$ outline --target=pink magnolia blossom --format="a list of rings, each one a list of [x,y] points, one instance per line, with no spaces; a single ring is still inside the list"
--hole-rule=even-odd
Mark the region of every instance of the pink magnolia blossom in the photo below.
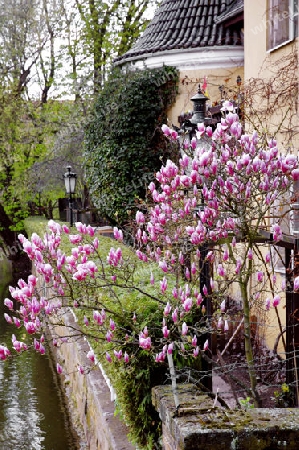
[[[205,342],[203,347],[204,351],[207,351],[209,347],[209,345],[208,338]]]
[[[89,350],[89,351],[86,356],[87,356],[88,360],[89,358],[91,362],[94,363],[95,363],[95,355],[93,350]]]
[[[13,320],[16,327],[19,328],[21,326],[21,322],[19,318],[15,317],[13,317]]]
[[[194,348],[195,347],[197,346],[197,338],[195,334],[192,339],[191,344]]]
[[[168,267],[166,261],[159,261],[159,266],[162,270],[162,271],[166,273],[167,271],[168,273]]]
[[[170,331],[167,327],[167,325],[165,325],[164,327],[163,325],[162,331],[163,337],[167,339],[169,337]]]
[[[145,223],[145,219],[144,215],[141,211],[137,211],[136,215],[136,219],[135,219],[137,224],[139,225]]]
[[[172,319],[175,324],[178,320],[178,311],[176,307],[172,314]]]
[[[98,311],[94,311],[93,314],[93,318],[99,325],[103,325],[105,319],[104,318],[102,314]]]
[[[188,297],[187,297],[185,301],[183,303],[183,307],[186,312],[189,312],[191,310],[193,303],[192,298]]]
[[[108,330],[106,334],[106,338],[107,342],[111,342],[112,338],[113,338],[113,334],[111,330]]]
[[[151,347],[151,338],[149,337],[142,337],[142,335],[139,335],[139,346],[144,349],[147,350],[149,350]]]
[[[197,306],[200,306],[203,301],[203,298],[201,293],[198,293],[196,297],[196,302]]]
[[[4,313],[4,317],[7,323],[11,324],[13,323],[13,319],[6,313]]]
[[[85,325],[88,326],[89,326],[89,322],[88,318],[84,315],[84,316],[83,320]]]
[[[273,302],[273,307],[277,307],[280,303],[280,296],[276,295],[277,296],[274,296],[273,300],[272,304]]]
[[[188,327],[186,323],[184,322],[183,321],[181,333],[184,337],[188,332]]]
[[[163,133],[167,136],[171,136],[171,129],[165,124],[164,123],[161,127]]]
[[[234,106],[232,102],[225,100],[227,101],[224,101],[222,106],[221,109],[223,111],[230,111],[230,112],[234,111]]]
[[[235,273],[238,274],[239,274],[241,269],[242,263],[240,259],[237,259],[235,270]]]
[[[36,324],[31,321],[27,322],[25,322],[24,325],[28,334],[33,334],[37,332],[37,328]]]
[[[257,274],[257,278],[258,282],[262,282],[264,277],[264,273],[260,271],[258,271]]]
[[[273,235],[273,240],[277,242],[278,241],[282,239],[282,231],[280,225],[276,224],[275,223],[272,227]]]
[[[160,352],[160,353],[155,355],[155,361],[156,363],[160,363],[164,361],[165,360],[165,356],[166,356],[164,352]]]
[[[81,242],[82,241],[82,237],[79,233],[78,235],[69,235],[69,239],[72,244],[77,244]]]
[[[167,353],[169,354],[172,354],[174,349],[174,343],[172,342],[168,345],[167,349]]]
[[[195,358],[199,355],[200,351],[200,350],[199,346],[195,346],[197,347],[193,350],[193,355]]]
[[[113,321],[110,317],[110,328],[113,332],[114,331],[116,326],[114,320]]]
[[[166,306],[165,306],[163,314],[165,315],[163,316],[168,316],[171,311],[172,308],[169,302],[167,302]]]
[[[166,292],[168,283],[166,278],[165,276],[161,282],[160,280],[160,288],[162,293],[165,293]]]
[[[229,255],[227,247],[224,251],[223,256],[223,261],[227,261],[229,259]]]
[[[226,310],[226,300],[225,299],[221,302],[220,309],[223,314]]]
[[[113,228],[114,237],[117,241],[122,242],[123,240],[123,234],[122,230],[121,230],[116,227]]]
[[[196,264],[193,262],[191,266],[191,274],[194,276],[196,274],[197,270]]]
[[[188,267],[186,267],[185,270],[185,276],[187,280],[190,280],[190,271]]]
[[[116,351],[118,350],[114,350],[114,356],[119,360],[123,359],[122,358],[122,350],[120,349],[121,350]]]
[[[78,365],[78,367],[77,368],[80,374],[83,375],[85,374],[85,370],[83,366],[82,365]]]
[[[217,270],[219,276],[224,277],[226,276],[226,273],[225,269],[222,264],[219,264]]]

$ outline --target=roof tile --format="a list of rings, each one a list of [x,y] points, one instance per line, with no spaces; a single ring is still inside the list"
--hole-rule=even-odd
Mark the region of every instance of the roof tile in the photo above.
[[[227,17],[233,17],[234,14],[239,14],[243,7],[244,0],[164,0],[152,20],[148,25],[143,34],[129,51],[120,57],[116,58],[115,63],[122,63],[129,59],[142,57],[144,55],[159,52],[165,50],[202,47],[217,45],[242,45],[241,26],[237,24],[231,25],[224,28],[223,23]]]

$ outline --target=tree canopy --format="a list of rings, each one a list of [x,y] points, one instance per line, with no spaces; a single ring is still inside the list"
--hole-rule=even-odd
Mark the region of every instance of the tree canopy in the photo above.
[[[100,91],[110,70],[113,58],[127,50],[142,31],[147,22],[146,13],[148,7],[156,3],[150,0],[136,1],[109,1],[105,2],[94,0],[87,3],[79,0],[13,0],[9,2],[1,0],[0,33],[0,103],[1,119],[0,153],[1,157],[0,172],[0,220],[3,229],[17,230],[22,228],[22,220],[28,213],[28,202],[42,202],[42,206],[49,212],[53,206],[54,200],[63,195],[61,173],[64,165],[72,164],[80,175],[82,165],[82,136],[84,125],[94,99],[94,94]],[[5,241],[9,235],[11,244],[15,234],[7,232]]]

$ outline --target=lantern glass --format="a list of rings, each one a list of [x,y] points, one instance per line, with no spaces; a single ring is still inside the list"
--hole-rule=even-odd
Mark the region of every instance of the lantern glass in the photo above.
[[[69,171],[64,174],[65,188],[67,194],[73,194],[75,193],[76,183],[76,177],[77,177],[76,173],[71,172],[71,166],[67,167],[68,170]]]

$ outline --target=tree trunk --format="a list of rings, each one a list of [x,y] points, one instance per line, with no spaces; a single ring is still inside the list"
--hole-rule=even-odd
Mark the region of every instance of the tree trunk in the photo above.
[[[243,303],[244,319],[244,331],[245,349],[245,353],[250,381],[251,390],[255,407],[261,407],[261,400],[259,394],[257,390],[257,385],[256,372],[254,367],[254,363],[253,350],[251,340],[251,329],[250,310],[250,306],[248,297],[247,286],[244,282],[240,282],[240,286],[242,299]]]
[[[13,223],[6,213],[3,206],[0,203],[0,234],[4,242],[7,247],[11,247],[14,246],[15,242],[15,232],[10,229],[10,228],[13,224]]]

